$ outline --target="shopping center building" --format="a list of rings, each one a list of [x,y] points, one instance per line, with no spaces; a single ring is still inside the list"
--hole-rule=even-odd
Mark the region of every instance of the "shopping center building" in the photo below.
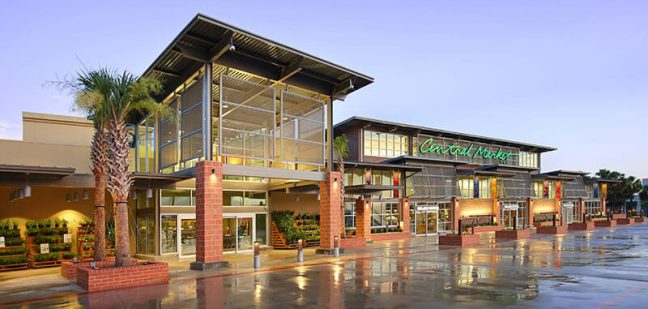
[[[571,224],[605,212],[605,181],[587,177],[587,173],[564,171],[541,173],[541,155],[555,148],[358,117],[350,118],[333,126],[333,105],[353,103],[346,96],[374,82],[370,77],[205,16],[197,15],[175,38],[143,75],[162,79],[165,91],[156,98],[171,109],[171,116],[132,114],[130,118],[132,139],[131,162],[135,186],[130,201],[131,251],[138,259],[196,259],[200,267],[221,261],[225,253],[250,252],[255,242],[268,247],[293,247],[295,238],[271,220],[272,213],[294,215],[300,237],[325,252],[333,248],[338,236],[342,247],[363,246],[366,242],[454,232],[475,225],[477,232],[528,227],[537,222],[552,220],[555,214],[562,224]],[[92,123],[84,118],[24,112],[23,117],[23,141],[0,140],[0,220],[13,220],[24,229],[27,220],[66,220],[75,238],[72,250],[81,251],[78,227],[93,218],[94,180],[90,170],[89,150],[93,131]],[[347,135],[350,152],[345,161],[345,175],[335,172],[333,137]],[[344,204],[339,191],[344,182]]]

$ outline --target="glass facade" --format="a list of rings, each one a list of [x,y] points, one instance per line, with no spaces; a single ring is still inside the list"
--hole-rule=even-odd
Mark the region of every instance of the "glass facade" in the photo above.
[[[223,206],[258,206],[263,207],[268,205],[267,198],[267,191],[245,191],[239,190],[235,191],[231,190],[223,190]]]
[[[194,189],[164,189],[160,191],[160,206],[196,206],[196,197]]]
[[[368,130],[364,130],[363,136],[364,154],[365,156],[386,157],[396,157],[410,154],[409,153],[409,147],[408,136],[398,134],[378,132]]]
[[[458,177],[457,180],[457,187],[458,197],[467,198],[473,198],[474,196],[474,181],[473,177]]]
[[[395,227],[399,226],[400,218],[399,203],[381,202],[372,202],[371,205],[372,210],[371,217],[371,224],[372,228],[377,227]]]
[[[161,242],[160,252],[163,254],[173,253],[177,253],[177,215],[161,215],[161,238],[160,236]]]
[[[518,161],[518,166],[523,167],[535,168],[539,168],[539,164],[538,160],[539,154],[535,153],[521,151],[519,152]]]

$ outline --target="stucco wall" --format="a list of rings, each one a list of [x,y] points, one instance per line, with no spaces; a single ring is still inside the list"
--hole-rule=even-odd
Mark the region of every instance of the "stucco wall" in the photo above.
[[[293,193],[287,194],[284,192],[270,192],[270,211],[279,210],[291,210],[298,214],[319,214],[319,202],[316,194],[297,194]],[[296,196],[299,196],[299,201],[296,201]]]
[[[459,217],[466,217],[478,215],[493,215],[493,199],[462,199],[459,201],[460,205],[460,213]]]
[[[556,212],[556,203],[555,199],[535,199],[532,201],[533,205],[533,210],[534,214],[543,213]]]

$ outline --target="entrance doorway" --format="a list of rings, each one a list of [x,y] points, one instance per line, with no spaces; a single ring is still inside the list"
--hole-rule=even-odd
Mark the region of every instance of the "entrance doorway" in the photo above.
[[[562,205],[561,210],[562,214],[563,224],[570,224],[574,222],[575,220],[574,212],[575,208],[573,202],[563,202]]]
[[[439,230],[439,210],[438,205],[432,205],[425,203],[421,203],[416,205],[414,216],[414,231],[416,236],[422,236],[437,235]]]
[[[223,220],[223,253],[247,252],[252,251],[255,237],[256,225],[256,221],[255,214],[238,214],[234,215],[224,215]]]
[[[504,204],[502,208],[502,225],[504,229],[511,229],[520,227],[520,223],[518,217],[519,205],[515,204]]]
[[[165,214],[161,216],[161,228],[160,232],[161,244],[161,254],[167,254],[176,253],[181,258],[194,257],[196,253],[196,223],[195,214]]]

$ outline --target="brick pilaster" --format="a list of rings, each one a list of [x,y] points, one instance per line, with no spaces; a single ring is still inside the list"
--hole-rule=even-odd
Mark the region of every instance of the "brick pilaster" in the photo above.
[[[457,232],[461,232],[461,228],[458,226],[459,222],[460,214],[460,201],[458,198],[454,197],[451,200],[452,212],[452,216],[453,228],[452,226],[453,231]]]
[[[410,230],[410,202],[409,198],[402,198],[401,201],[401,215],[402,225],[401,227],[403,232],[409,232]]]
[[[222,185],[222,163],[214,161],[201,161],[196,166],[196,261],[200,263],[210,263],[223,261],[223,218],[222,214],[223,210]]]
[[[492,203],[493,201],[493,213],[495,220],[495,221],[498,225],[499,226],[503,226],[503,224],[501,221],[501,212],[500,205],[499,201],[497,197],[494,197]]]
[[[341,236],[341,229],[343,225],[341,221],[341,206],[340,208],[341,199],[339,186],[341,185],[341,177],[339,172],[330,172],[326,174],[326,179],[320,183],[320,249],[334,249],[334,236]]]
[[[371,240],[371,202],[367,199],[360,199],[360,198],[356,200],[356,237],[360,238],[361,237],[367,240]]]
[[[533,199],[531,198],[527,198],[528,211],[527,220],[527,225],[532,227],[534,223],[534,214],[535,214],[534,210]]]

